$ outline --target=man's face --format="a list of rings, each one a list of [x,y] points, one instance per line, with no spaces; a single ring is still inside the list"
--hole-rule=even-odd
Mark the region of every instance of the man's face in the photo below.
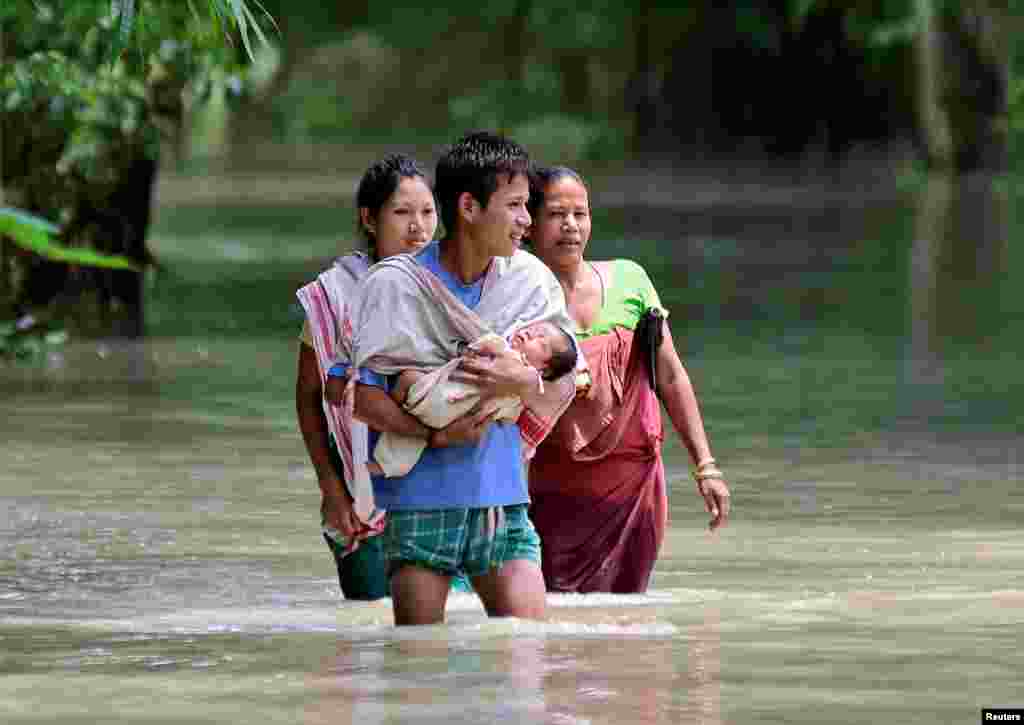
[[[474,236],[483,242],[492,256],[510,256],[521,246],[522,240],[531,225],[531,218],[527,210],[527,202],[529,198],[529,184],[526,175],[520,174],[510,178],[506,176],[499,176],[496,190],[491,196],[486,207],[481,208],[474,223]]]

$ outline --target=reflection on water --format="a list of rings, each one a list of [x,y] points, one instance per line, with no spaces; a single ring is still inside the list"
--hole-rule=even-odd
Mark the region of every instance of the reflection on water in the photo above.
[[[382,652],[380,646],[366,648],[350,641],[338,640],[336,656],[323,660],[323,671],[311,680],[315,692],[314,705],[306,710],[306,722],[445,722],[470,723],[506,721],[538,722],[547,711],[542,684],[545,668],[544,641],[527,635],[458,642],[441,636],[397,640]]]
[[[686,719],[700,725],[716,725],[722,722],[720,693],[721,665],[719,623],[719,612],[712,606],[704,611],[704,621],[694,626],[691,631],[691,642],[689,648],[688,690],[691,709]]]
[[[1019,705],[1019,630],[1024,614],[1024,494],[1021,471],[1020,303],[1013,294],[1024,273],[1005,232],[1011,217],[985,186],[956,188],[937,182],[911,204],[886,201],[799,216],[765,208],[712,212],[651,271],[674,311],[673,322],[736,498],[730,527],[709,535],[679,442],[666,445],[672,521],[650,594],[634,597],[552,596],[549,622],[488,621],[473,597],[452,595],[446,626],[395,630],[388,602],[340,602],[332,563],[317,533],[317,489],[295,429],[291,400],[296,348],[293,338],[155,339],[138,344],[80,343],[56,352],[38,368],[0,366],[0,675],[0,721],[377,722],[663,723],[973,721],[981,706]],[[664,211],[659,219],[673,229],[688,229],[693,219]],[[625,253],[659,255],[638,242]]]
[[[341,722],[507,722],[566,723],[609,722],[654,723],[686,722],[721,723],[718,684],[719,655],[718,628],[713,614],[706,621],[668,636],[631,624],[633,634],[615,633],[617,624],[634,617],[611,596],[603,606],[588,605],[582,611],[556,613],[569,619],[546,624],[479,622],[472,630],[431,628],[410,637],[398,632],[396,640],[362,642],[350,636],[338,640],[336,654],[325,659],[312,681],[319,695],[307,713],[307,722],[322,722],[343,713]],[[688,658],[680,660],[680,652],[689,652]]]

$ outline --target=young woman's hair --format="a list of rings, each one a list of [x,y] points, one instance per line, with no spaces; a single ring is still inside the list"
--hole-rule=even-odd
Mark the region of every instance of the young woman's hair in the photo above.
[[[529,175],[530,159],[525,149],[514,141],[493,133],[480,131],[468,134],[446,149],[437,163],[435,175],[435,190],[446,235],[451,235],[454,230],[459,195],[467,191],[485,208],[497,188],[499,176],[515,177],[520,174]]]
[[[574,370],[577,363],[577,350],[572,338],[566,331],[556,326],[563,342],[565,343],[564,347],[553,351],[542,377],[546,380],[554,380]]]
[[[376,219],[382,207],[396,190],[403,178],[427,178],[416,161],[406,154],[396,153],[386,156],[369,167],[364,174],[359,184],[356,194],[356,222],[358,232],[364,239],[368,253],[376,262],[377,258],[376,237],[362,222],[360,209],[366,208],[371,218]]]
[[[553,183],[563,178],[569,178],[577,182],[589,193],[588,186],[579,173],[569,167],[561,166],[535,167],[529,175],[530,185],[530,196],[528,204],[528,211],[535,220],[545,200],[545,190]]]

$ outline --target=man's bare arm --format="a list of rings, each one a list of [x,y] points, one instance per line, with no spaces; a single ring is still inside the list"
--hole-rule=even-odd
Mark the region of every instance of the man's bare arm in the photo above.
[[[357,383],[355,397],[355,416],[377,431],[425,439],[430,447],[443,447],[475,443],[480,440],[490,423],[495,420],[498,411],[486,411],[479,405],[443,429],[433,429],[425,425],[405,411],[383,390],[371,385]]]

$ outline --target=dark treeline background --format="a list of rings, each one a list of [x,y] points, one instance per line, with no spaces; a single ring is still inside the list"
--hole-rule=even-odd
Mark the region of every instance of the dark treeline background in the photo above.
[[[794,158],[816,153],[832,164],[856,147],[908,147],[932,163],[966,170],[1003,167],[1008,140],[1012,26],[1019,21],[1009,3],[923,1],[813,2],[736,0],[694,3],[519,0],[434,4],[357,2],[332,4],[269,2],[267,6],[281,22],[281,52],[273,72],[260,88],[242,96],[233,137],[246,140],[256,133],[282,140],[306,139],[356,141],[400,135],[448,137],[452,130],[469,126],[498,127],[526,141],[561,148],[564,155],[612,159],[639,153],[682,160],[727,155]]]
[[[59,224],[63,243],[123,255],[145,269],[155,262],[146,244],[159,174],[196,175],[302,168],[356,174],[368,158],[392,148],[431,149],[472,128],[497,128],[527,145],[539,160],[577,164],[628,179],[629,169],[751,169],[765,179],[778,170],[822,170],[849,181],[858,160],[868,159],[874,171],[895,163],[953,178],[1006,173],[1018,158],[1024,126],[1024,59],[1011,40],[1022,25],[1018,0],[715,0],[683,4],[649,0],[626,4],[604,0],[495,0],[435,3],[297,0],[262,2],[278,27],[263,22],[269,43],[218,43],[184,24],[189,11],[143,0],[136,8],[146,31],[121,56],[119,75],[96,82],[109,60],[89,23],[120,3],[93,0],[65,6],[16,0],[1,13],[0,60],[17,70],[2,82],[3,201]],[[0,277],[4,319],[76,314],[80,329],[134,336],[144,334],[144,273],[120,269],[91,272],[17,250],[4,240]]]

